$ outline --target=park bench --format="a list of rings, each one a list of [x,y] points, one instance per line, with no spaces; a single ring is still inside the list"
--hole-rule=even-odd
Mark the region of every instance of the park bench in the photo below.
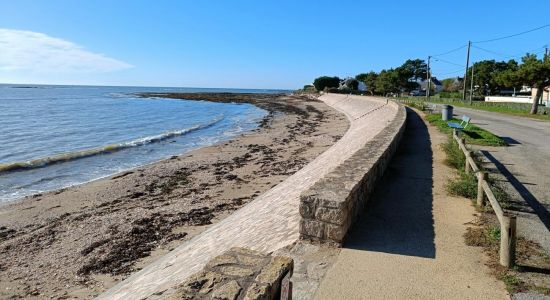
[[[461,130],[465,129],[465,128],[469,125],[471,118],[463,114],[461,123],[451,122],[449,122],[447,123],[449,127],[454,129]]]

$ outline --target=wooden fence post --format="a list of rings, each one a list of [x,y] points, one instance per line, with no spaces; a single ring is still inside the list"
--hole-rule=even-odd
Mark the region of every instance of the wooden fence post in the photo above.
[[[508,268],[512,267],[515,263],[516,232],[516,217],[512,216],[504,215],[501,221],[501,227],[500,260],[500,264]]]
[[[469,163],[469,159],[471,156],[471,151],[467,151],[465,154],[465,173],[470,173],[471,169],[471,167]]]
[[[487,173],[482,171],[477,174],[478,180],[477,200],[477,206],[481,208],[485,206],[485,197],[483,187],[483,181],[488,179],[488,175]]]

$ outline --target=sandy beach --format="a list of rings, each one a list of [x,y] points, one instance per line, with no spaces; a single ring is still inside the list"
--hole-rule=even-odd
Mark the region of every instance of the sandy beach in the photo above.
[[[143,96],[156,96],[226,102],[243,102],[252,103],[270,112],[258,129],[225,142],[79,186],[37,195],[0,207],[0,298],[72,298],[89,299],[107,289],[185,241],[190,239],[294,173],[337,141],[347,130],[348,122],[345,116],[318,101],[296,96],[257,94],[152,94]]]

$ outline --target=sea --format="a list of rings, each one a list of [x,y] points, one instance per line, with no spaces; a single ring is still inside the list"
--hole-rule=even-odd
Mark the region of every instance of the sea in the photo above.
[[[276,90],[221,89],[140,87],[25,85],[0,84],[0,205],[26,196],[85,183],[181,154],[227,140],[257,128],[267,112],[251,104],[182,100],[159,98],[142,98],[136,94],[146,92],[221,92],[244,93],[278,93],[286,91]]]

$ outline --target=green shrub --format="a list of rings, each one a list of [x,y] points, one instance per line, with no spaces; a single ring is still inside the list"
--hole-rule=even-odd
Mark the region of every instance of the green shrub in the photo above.
[[[447,140],[442,146],[443,149],[447,156],[445,160],[446,164],[457,169],[461,170],[465,165],[465,155],[454,140],[451,135]]]
[[[475,174],[471,173],[465,174],[467,173],[461,173],[460,177],[456,179],[449,182],[446,187],[448,192],[452,195],[459,196],[471,199],[477,199],[477,179]]]

